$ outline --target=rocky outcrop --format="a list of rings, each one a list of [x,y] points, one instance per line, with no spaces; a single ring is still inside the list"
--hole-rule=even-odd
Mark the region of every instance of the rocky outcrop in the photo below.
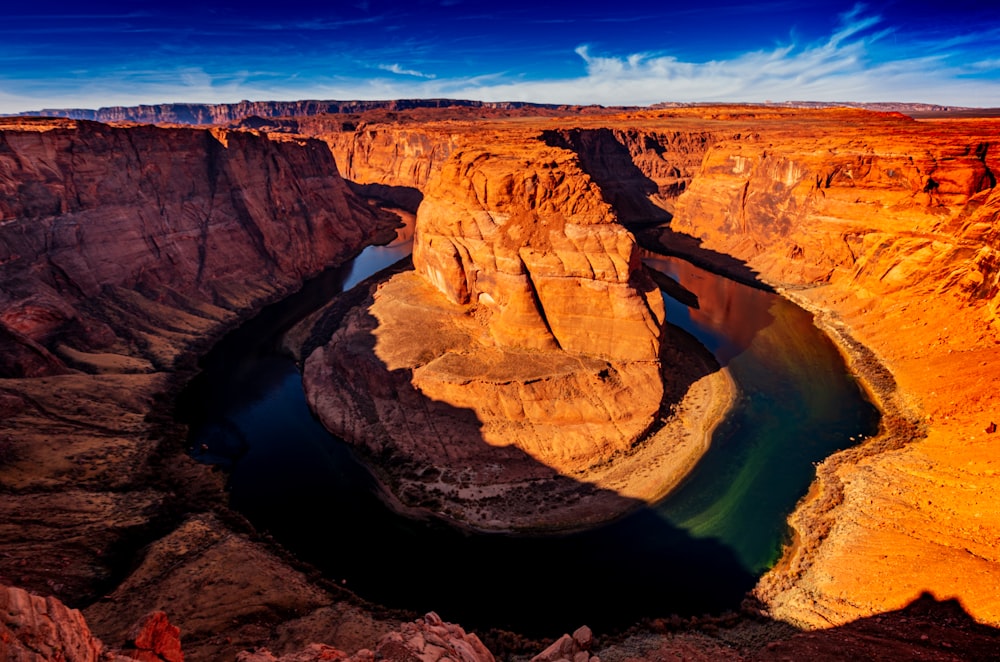
[[[460,626],[445,622],[433,611],[418,620],[402,624],[398,630],[386,634],[373,649],[363,649],[351,654],[330,645],[315,643],[299,651],[277,656],[266,649],[243,652],[237,656],[237,662],[318,662],[322,661],[373,662],[377,660],[400,662],[419,660],[426,662],[434,662],[451,660],[461,662],[494,662],[494,657],[474,633],[467,633]]]
[[[570,635],[565,634],[539,654],[531,658],[531,662],[600,662],[600,658],[590,654],[593,643],[593,633],[589,627],[581,626]]]
[[[5,284],[0,300],[0,337],[10,348],[6,377],[58,372],[52,354],[71,366],[99,369],[115,354],[127,356],[116,367],[136,373],[170,365],[186,342],[194,342],[204,321],[233,320],[231,311],[246,309],[292,289],[306,277],[350,256],[379,226],[375,216],[353,196],[339,177],[329,149],[320,141],[275,141],[248,133],[178,129],[115,129],[98,123],[8,121],[0,137],[0,276]]]
[[[67,662],[183,662],[179,629],[171,625],[162,612],[148,614],[136,624],[130,644],[124,651],[115,651],[108,648],[94,636],[80,611],[69,608],[56,598],[39,596],[18,588],[0,584],[0,658],[7,662],[52,662],[57,660]]]
[[[180,629],[170,623],[166,614],[160,610],[148,614],[135,624],[128,638],[130,645],[129,655],[142,662],[183,662],[184,656],[181,648]]]
[[[530,157],[495,149],[466,150],[449,162],[437,181],[428,190],[418,215],[413,257],[415,269],[455,304],[475,304],[488,318],[486,325],[497,346],[526,349],[564,349],[567,353],[625,360],[656,360],[663,315],[661,294],[641,268],[638,249],[631,234],[616,222],[610,207],[600,199],[600,192],[564,152],[554,150],[535,152]]]
[[[182,429],[165,414],[170,398],[208,344],[264,304],[297,289],[305,278],[338,264],[372,242],[391,239],[398,217],[381,213],[357,197],[337,174],[328,146],[319,140],[273,139],[247,132],[139,127],[124,129],[86,122],[13,119],[0,122],[0,406],[0,580],[76,604],[91,603],[123,580],[139,549],[168,533],[191,511],[224,510],[223,480],[184,454]],[[146,608],[93,617],[91,625],[112,646],[122,646],[137,614],[160,610],[174,612],[171,601],[191,602],[181,594],[163,594],[155,578],[135,579],[143,596],[162,600]],[[261,610],[260,577],[255,577],[241,604],[204,627],[214,633],[231,626],[234,615]],[[232,568],[228,547],[202,577],[209,586]],[[278,559],[266,567],[277,577],[286,566]]]
[[[4,660],[15,662],[48,662],[59,659],[75,662],[96,662],[103,658],[104,645],[92,635],[82,615],[78,610],[70,609],[54,598],[45,598],[14,587],[0,585],[0,654]]]
[[[342,315],[331,336],[305,360],[304,374],[307,398],[328,429],[363,448],[394,498],[406,507],[429,509],[480,529],[576,528],[611,518],[665,494],[706,447],[702,436],[717,418],[716,400],[728,403],[732,392],[722,374],[690,391],[711,394],[710,404],[682,432],[665,424],[670,405],[679,405],[694,380],[714,370],[706,363],[698,366],[692,379],[666,379],[675,386],[665,395],[663,375],[681,366],[660,364],[663,305],[659,290],[644,271],[634,239],[620,224],[573,154],[526,136],[503,145],[466,147],[454,154],[428,186],[417,217],[413,257],[414,269],[372,289],[370,297]],[[630,464],[641,444],[672,457],[652,481],[648,470]],[[619,478],[628,463],[641,490]]]

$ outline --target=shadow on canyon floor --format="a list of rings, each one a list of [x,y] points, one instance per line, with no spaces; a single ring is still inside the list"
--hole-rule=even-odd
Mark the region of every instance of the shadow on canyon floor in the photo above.
[[[714,540],[695,538],[641,503],[558,474],[515,447],[493,447],[484,442],[472,411],[428,400],[410,384],[408,371],[387,371],[382,365],[370,384],[357,379],[365,371],[356,355],[344,359],[353,373],[351,389],[363,410],[372,411],[371,391],[391,388],[406,418],[397,423],[435,425],[440,434],[438,450],[451,460],[456,484],[491,465],[502,465],[504,473],[530,475],[534,483],[508,495],[505,507],[527,514],[553,506],[556,499],[611,504],[632,515],[581,533],[536,536],[471,533],[434,520],[408,519],[386,508],[369,473],[354,459],[355,452],[328,434],[308,412],[293,362],[272,356],[256,358],[248,365],[225,364],[224,379],[213,383],[210,370],[195,400],[200,402],[207,441],[203,459],[222,461],[229,443],[237,450],[230,482],[233,505],[298,556],[366,598],[387,606],[423,611],[433,610],[468,627],[509,629],[539,637],[586,622],[604,629],[623,629],[643,617],[702,614],[737,608],[756,578],[725,545]],[[309,351],[331,336],[346,313],[366,298],[372,279],[338,298],[314,327],[304,350]],[[401,457],[388,452],[366,454],[371,465],[412,475],[411,490],[441,480],[441,474],[413,464],[401,472]],[[680,379],[678,370],[668,374],[663,412],[669,411],[693,380],[705,374],[695,361]],[[692,337],[675,328],[671,333],[668,364],[676,366],[693,352],[705,352]],[[444,506],[431,489],[413,503]],[[368,335],[358,352],[374,357],[375,335]],[[219,400],[200,400],[205,393],[226,394]],[[261,340],[250,328],[245,338]],[[238,434],[219,434],[236,427]]]
[[[902,608],[867,617],[839,626],[822,630],[800,631],[773,640],[749,658],[756,660],[986,660],[996,659],[1000,653],[1000,630],[977,622],[964,609],[959,599],[938,599],[927,591]]]

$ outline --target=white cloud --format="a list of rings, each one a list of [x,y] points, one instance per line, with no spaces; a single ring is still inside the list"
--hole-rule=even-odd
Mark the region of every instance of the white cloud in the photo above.
[[[196,69],[132,72],[125,77],[114,72],[93,80],[33,81],[30,87],[14,88],[0,77],[0,114],[49,107],[93,107],[171,102],[229,102],[241,100],[437,98],[446,97],[493,101],[516,100],[549,103],[623,105],[646,105],[663,101],[750,102],[794,100],[923,102],[967,106],[1000,107],[1000,62],[985,52],[979,57],[959,58],[958,43],[923,44],[883,27],[878,17],[864,15],[857,9],[847,13],[827,38],[808,44],[789,43],[724,59],[696,62],[665,53],[600,54],[585,44],[575,49],[583,65],[582,76],[534,81],[514,72],[488,73],[465,77],[442,78],[397,64],[361,65],[392,74],[365,78],[328,76],[321,80],[305,76],[239,72],[210,73]],[[981,33],[983,43],[995,43],[996,28],[988,27]],[[327,68],[322,62],[312,62],[314,70]],[[975,35],[967,35],[962,40],[975,43]]]
[[[384,64],[380,64],[376,67],[381,70],[388,71],[395,74],[423,78],[432,79],[436,77],[432,74],[427,74],[416,70],[403,68],[398,63],[388,65]]]

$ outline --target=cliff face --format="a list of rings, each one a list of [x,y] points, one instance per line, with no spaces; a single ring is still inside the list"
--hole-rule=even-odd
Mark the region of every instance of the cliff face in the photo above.
[[[122,579],[139,549],[179,524],[191,512],[224,508],[223,486],[207,467],[196,465],[183,451],[183,433],[165,412],[164,395],[172,393],[208,344],[264,303],[294,290],[305,278],[346,259],[373,241],[390,239],[398,217],[379,213],[355,196],[337,174],[328,146],[317,140],[274,140],[250,133],[145,127],[121,129],[85,122],[7,120],[0,127],[0,411],[0,581],[79,604],[93,601]],[[169,596],[185,594],[184,603],[198,605],[195,617],[184,616],[184,629],[194,635],[193,650],[239,614],[295,610],[317,607],[318,597],[303,590],[288,567],[247,542],[234,553],[232,530],[212,519],[211,532],[229,543],[200,574],[201,587],[174,594],[158,590],[165,576],[154,572],[132,580],[143,587],[131,599],[145,601],[143,610],[114,608],[91,617],[91,626],[105,642],[120,643],[136,615],[160,608],[176,611]],[[233,586],[220,581],[234,565],[258,567],[238,605],[226,602]],[[203,535],[172,541],[172,570],[186,567],[176,550],[189,548],[200,562],[210,550]],[[283,588],[270,592],[269,583],[277,576]]]
[[[492,338],[501,346],[537,349],[560,348],[570,353],[626,360],[656,360],[664,307],[658,290],[643,273],[633,236],[615,221],[609,206],[601,200],[599,190],[564,151],[550,150],[532,154],[530,161],[492,146],[490,150],[466,150],[448,163],[426,196],[418,214],[413,256],[415,269],[456,304],[476,303],[489,316],[488,327]]]
[[[669,393],[642,390],[668,381],[672,362],[651,360],[659,308],[636,276],[633,244],[609,219],[652,225],[672,219],[662,238],[670,249],[743,278],[752,272],[815,312],[887,413],[883,434],[822,463],[812,490],[791,519],[799,540],[757,588],[757,595],[779,619],[818,628],[900,608],[927,591],[942,599],[956,597],[977,620],[998,625],[1000,510],[996,441],[999,236],[997,121],[926,121],[854,111],[707,108],[561,120],[457,122],[267,124],[288,131],[315,131],[323,140],[219,130],[115,128],[85,122],[4,120],[0,132],[0,476],[0,579],[77,602],[109,594],[89,609],[92,627],[106,641],[123,637],[125,615],[160,608],[179,613],[201,659],[221,659],[268,640],[255,619],[272,624],[294,615],[354,625],[371,617],[347,609],[319,612],[335,598],[215,518],[189,518],[177,527],[174,514],[221,505],[221,485],[181,454],[164,456],[157,398],[174,384],[173,368],[249,310],[293,288],[307,275],[356,251],[385,227],[333,172],[335,159],[353,179],[390,195],[404,188],[411,207],[424,195],[416,262],[434,285],[414,274],[378,289],[306,364],[306,375],[345,374],[325,421],[373,441],[367,450],[379,457],[389,429],[431,461],[399,482],[401,501],[417,506],[472,507],[472,524],[488,526],[497,501],[528,525],[541,525],[533,498],[556,477],[538,474],[539,458],[572,471],[628,453],[615,426],[641,431],[664,422],[656,408],[676,402]],[[599,324],[593,294],[609,302],[612,292],[626,292],[620,323]],[[128,552],[151,541],[141,572],[123,580],[112,573]],[[598,518],[634,505],[624,488],[607,488],[621,498]],[[485,447],[505,460],[471,473]],[[445,422],[430,435],[404,437],[430,420]],[[523,448],[509,443],[514,429],[533,430]],[[537,422],[561,424],[562,445],[545,444],[558,433]],[[452,443],[470,436],[485,443],[471,450]],[[510,491],[489,491],[507,479]]]
[[[759,122],[739,138],[717,141],[687,192],[678,199],[672,229],[692,234],[710,254],[734,256],[811,310],[844,348],[886,412],[881,436],[833,457],[819,467],[817,483],[791,519],[799,537],[782,562],[761,583],[757,592],[780,618],[814,628],[902,607],[922,592],[958,598],[979,621],[1000,624],[1000,601],[985,587],[1000,581],[1000,559],[992,542],[1000,533],[1000,489],[992,468],[999,459],[994,436],[999,379],[990,368],[997,360],[1000,199],[994,121],[918,122],[898,117],[841,112],[777,122]]]
[[[57,117],[104,122],[131,122],[165,124],[219,125],[239,121],[249,117],[268,118],[315,116],[314,115],[360,113],[375,111],[402,111],[416,109],[473,109],[491,111],[515,111],[526,109],[532,114],[571,112],[579,107],[519,102],[487,102],[471,100],[437,99],[403,99],[399,100],[312,100],[290,101],[243,101],[225,104],[174,103],[125,107],[116,106],[97,109],[47,109],[22,114],[26,116]]]
[[[841,131],[820,137],[792,135],[787,129],[721,141],[709,153],[687,194],[679,201],[673,229],[701,237],[707,246],[745,260],[772,282],[801,285],[849,279],[867,297],[917,289],[956,296],[962,301],[985,300],[987,314],[995,314],[997,303],[996,178],[1000,158],[990,146],[989,134],[963,131],[964,125],[929,128],[900,118],[876,119],[862,115],[857,118],[884,137],[864,137]]]
[[[195,342],[200,321],[231,318],[232,313],[288,290],[304,278],[350,255],[370,237],[377,225],[375,218],[348,190],[325,143],[317,141],[277,141],[243,132],[147,128],[119,129],[93,123],[33,123],[0,133],[0,273],[5,286],[0,299],[0,335],[6,347],[3,375],[52,374],[69,365],[88,364],[88,354],[112,352],[126,357],[132,369],[169,366],[184,342]],[[154,332],[158,322],[168,333]]]
[[[461,133],[444,127],[416,127],[412,128],[375,125],[359,127],[355,130],[322,134],[323,138],[329,143],[344,177],[355,183],[371,187],[373,191],[392,198],[392,191],[397,189],[396,196],[409,190],[409,196],[399,201],[414,213],[422,197],[421,193],[465,138]]]
[[[684,192],[700,169],[705,153],[720,136],[712,132],[698,129],[663,131],[641,127],[613,127],[609,128],[583,128],[544,131],[543,138],[547,144],[561,146],[574,151],[579,157],[582,169],[600,186],[601,195],[615,209],[620,221],[628,226],[667,222],[671,218],[677,197]]]
[[[573,152],[544,144],[533,131],[488,144],[468,138],[429,180],[417,215],[413,255],[415,273],[398,274],[345,315],[334,332],[305,360],[304,381],[309,402],[329,429],[367,451],[394,497],[407,506],[424,506],[481,529],[575,528],[612,517],[663,495],[704,451],[706,420],[728,404],[729,384],[721,373],[689,391],[710,398],[710,405],[665,427],[669,405],[680,406],[692,383],[713,369],[701,362],[688,382],[689,363],[660,364],[664,311],[661,294],[643,269],[633,236],[620,224]],[[663,464],[633,465],[639,444],[671,457]],[[659,466],[658,479],[646,480],[654,465]],[[592,485],[609,489],[595,494]]]

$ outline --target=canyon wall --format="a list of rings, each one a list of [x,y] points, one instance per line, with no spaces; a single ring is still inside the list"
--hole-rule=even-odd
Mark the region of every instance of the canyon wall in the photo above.
[[[244,132],[152,128],[118,129],[88,122],[42,121],[7,127],[0,135],[0,273],[5,286],[0,299],[0,334],[6,350],[0,374],[11,377],[57,373],[67,366],[94,366],[99,354],[121,354],[121,364],[140,372],[170,366],[186,342],[196,342],[201,320],[232,320],[234,311],[248,309],[295,287],[302,279],[346,258],[371,239],[378,226],[377,216],[353,195],[339,176],[330,149],[319,140],[273,140]]]
[[[363,186],[373,194],[395,200],[408,211],[415,212],[422,198],[422,193],[432,176],[437,174],[443,165],[465,140],[464,132],[444,126],[421,126],[412,128],[378,124],[347,131],[328,132],[319,127],[319,135],[329,143],[344,177],[357,185]]]
[[[996,314],[997,302],[996,181],[1000,157],[990,141],[989,129],[960,122],[931,127],[900,117],[877,118],[858,112],[856,120],[867,131],[855,133],[827,127],[824,135],[795,134],[792,124],[720,142],[709,152],[687,194],[679,202],[672,229],[698,236],[709,247],[745,260],[771,282],[796,286],[849,279],[864,298],[917,290],[956,297],[962,302],[981,306],[988,316]]]
[[[590,507],[587,499],[569,499],[584,479],[601,484],[587,471],[630,453],[660,418],[664,390],[660,359],[664,309],[659,290],[644,271],[633,236],[621,225],[572,151],[543,144],[532,132],[498,143],[467,132],[453,152],[428,178],[416,220],[413,255],[414,273],[400,274],[377,287],[305,361],[304,378],[308,400],[330,431],[363,448],[394,497],[408,506],[436,503],[435,511],[482,529],[577,528],[636,507],[641,502],[609,492],[604,500],[614,507]],[[406,131],[401,140],[414,144]]]
[[[615,210],[620,221],[629,227],[668,222],[672,216],[676,199],[684,192],[700,169],[705,153],[722,135],[700,129],[663,131],[639,126],[561,129],[543,131],[542,138],[546,143],[571,149],[578,155],[582,168],[600,187],[602,196]]]
[[[706,108],[538,121],[463,123],[314,125],[322,140],[249,131],[116,128],[86,122],[6,120],[0,126],[0,476],[0,580],[80,604],[107,595],[88,609],[100,637],[120,640],[130,625],[122,614],[176,610],[202,659],[224,658],[269,638],[252,619],[304,628],[308,618],[381,626],[362,613],[331,607],[335,597],[244,533],[234,519],[187,515],[207,508],[225,512],[220,482],[178,452],[182,437],[163,416],[163,394],[176,387],[178,368],[249,311],[295,288],[302,279],[385,235],[390,226],[334,174],[335,160],[359,183],[415,192],[426,224],[415,261],[437,286],[395,306],[432,299],[468,323],[463,335],[499,348],[489,363],[464,365],[449,356],[421,377],[460,393],[472,373],[510,384],[509,356],[565,345],[608,358],[607,339],[641,333],[626,351],[647,356],[657,307],[641,294],[633,298],[633,323],[583,334],[591,308],[571,305],[563,327],[547,293],[582,305],[561,287],[583,288],[580,274],[608,276],[603,293],[633,279],[634,245],[600,221],[613,212],[672,250],[718,270],[775,286],[815,313],[885,412],[882,434],[821,463],[812,489],[791,518],[797,540],[755,592],[773,617],[813,628],[896,610],[929,592],[940,600],[955,598],[979,621],[999,625],[1000,490],[996,428],[1000,351],[997,341],[1000,205],[995,120],[925,121],[857,111]],[[371,343],[374,320],[408,319],[391,305],[348,321]],[[402,337],[445,342],[452,327],[397,324]],[[531,235],[540,228],[598,227],[585,241]],[[115,574],[146,543],[142,577]],[[592,383],[607,382],[612,357],[592,363]],[[338,351],[325,354],[346,369],[369,370]],[[545,156],[525,160],[504,146],[517,143]],[[405,349],[399,342],[387,352],[390,372]],[[514,250],[507,233],[517,230],[530,242]],[[161,442],[169,429],[178,447],[168,453]],[[413,481],[437,487],[431,474]]]
[[[901,116],[830,111],[755,123],[738,138],[721,139],[709,151],[698,175],[678,200],[671,230],[693,235],[699,245],[693,256],[721,268],[734,257],[817,315],[817,322],[837,340],[885,414],[880,436],[823,462],[812,490],[790,519],[798,538],[781,563],[763,579],[756,592],[779,618],[810,627],[825,627],[904,606],[926,591],[940,598],[957,598],[976,619],[995,625],[1000,623],[1000,600],[990,588],[1000,580],[1000,562],[994,542],[1000,533],[1000,491],[995,468],[1000,459],[996,436],[998,335],[1000,195],[995,121],[916,122]]]
[[[571,113],[589,110],[600,111],[601,107],[586,107],[520,102],[488,102],[472,100],[440,99],[398,99],[394,100],[345,100],[243,101],[223,104],[173,103],[124,107],[116,106],[97,109],[48,109],[23,113],[23,116],[58,117],[104,122],[132,122],[158,124],[220,125],[239,121],[249,117],[264,118],[309,117],[328,114],[355,114],[376,111],[404,111],[418,109],[441,109],[474,110],[490,112],[525,111],[530,115]]]
[[[0,122],[0,410],[0,580],[83,607],[102,597],[134,570],[141,549],[169,548],[170,568],[131,578],[137,589],[88,614],[93,629],[109,644],[122,641],[137,614],[162,609],[178,614],[178,596],[191,609],[179,615],[194,649],[212,648],[202,659],[216,659],[228,645],[215,634],[244,614],[302,613],[333,601],[325,592],[313,589],[281,559],[236,533],[244,525],[227,513],[223,479],[185,454],[183,429],[172,419],[173,396],[209,345],[264,304],[296,290],[306,278],[347,259],[372,242],[390,240],[399,217],[378,211],[353,194],[337,173],[328,145],[317,140],[273,139],[245,132],[144,127],[124,129],[86,122],[14,119]],[[161,589],[174,573],[189,573],[197,566],[198,588]],[[193,525],[187,517],[205,510],[224,514]],[[259,633],[233,636],[234,641],[260,642]],[[227,581],[236,564],[250,577]]]

